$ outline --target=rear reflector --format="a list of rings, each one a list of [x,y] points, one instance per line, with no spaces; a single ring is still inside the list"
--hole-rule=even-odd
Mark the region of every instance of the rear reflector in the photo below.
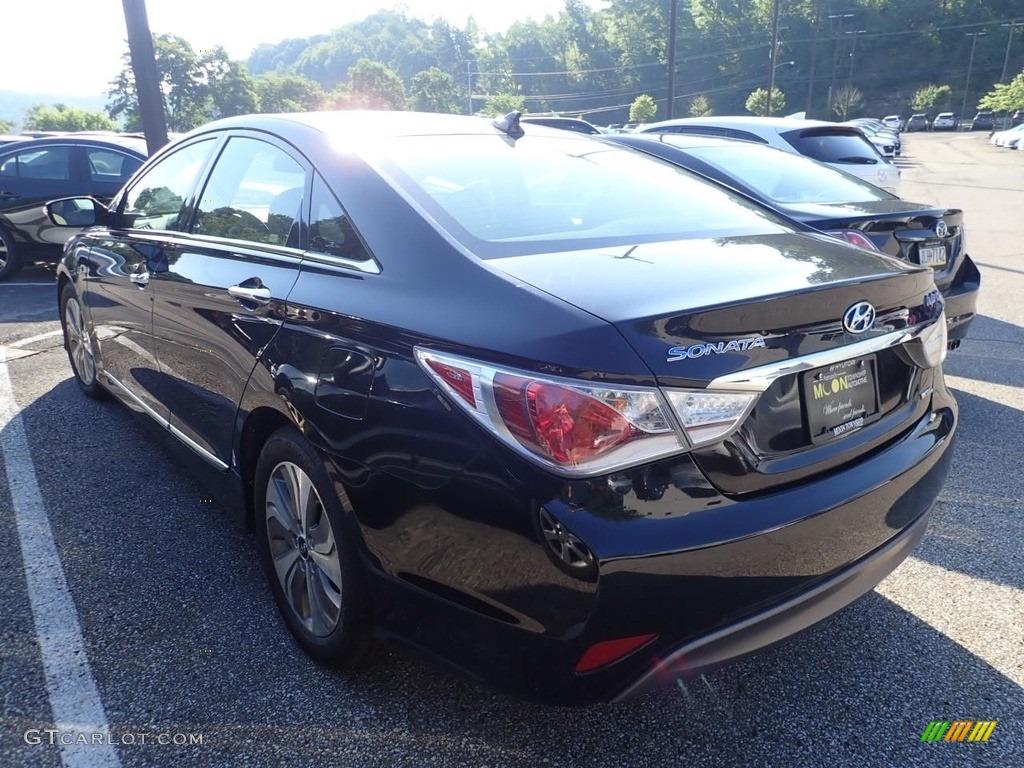
[[[425,362],[452,390],[466,401],[472,407],[476,406],[472,376],[469,371],[431,358]]]
[[[657,638],[657,634],[652,634],[643,635],[604,641],[592,645],[581,657],[575,668],[576,673],[587,673],[606,666],[618,661]]]

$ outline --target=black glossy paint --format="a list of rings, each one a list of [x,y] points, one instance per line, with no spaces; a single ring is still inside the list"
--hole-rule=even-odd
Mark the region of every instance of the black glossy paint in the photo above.
[[[523,697],[577,704],[616,697],[676,647],[713,630],[744,620],[852,568],[927,513],[946,476],[957,408],[937,369],[919,370],[898,350],[879,354],[880,417],[870,427],[826,445],[811,445],[800,409],[799,388],[784,376],[768,391],[738,432],[718,445],[586,480],[566,480],[499,443],[444,395],[413,359],[418,345],[542,374],[624,384],[703,387],[719,374],[851,344],[838,319],[851,303],[869,298],[880,309],[879,334],[934,317],[932,273],[801,230],[765,237],[682,239],[607,252],[607,260],[571,251],[482,261],[459,249],[361,158],[360,146],[402,133],[476,133],[506,142],[487,121],[434,116],[354,114],[239,118],[213,124],[183,139],[260,132],[288,150],[304,168],[321,172],[343,205],[374,261],[350,266],[308,251],[309,221],[297,249],[214,239],[186,231],[208,167],[196,177],[172,232],[132,230],[119,217],[117,199],[98,226],[72,239],[59,270],[60,287],[73,283],[99,336],[99,366],[124,386],[103,382],[130,405],[138,398],[248,494],[261,442],[278,426],[289,423],[316,447],[357,532],[378,635]],[[569,573],[554,562],[537,529],[541,508],[579,537],[596,557],[597,573]],[[583,676],[573,671],[582,654],[595,642],[651,632],[658,638],[625,660]],[[668,363],[665,350],[679,343],[756,334],[766,337],[763,350]],[[258,282],[270,291],[265,305],[230,296],[229,287]]]

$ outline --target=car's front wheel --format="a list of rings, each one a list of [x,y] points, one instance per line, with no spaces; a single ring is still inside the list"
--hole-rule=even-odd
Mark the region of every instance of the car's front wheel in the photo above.
[[[322,462],[313,447],[291,428],[281,428],[270,437],[259,456],[254,479],[255,527],[263,566],[282,617],[302,648],[316,660],[333,666],[350,667],[361,661],[369,644],[368,601],[356,561],[355,524],[347,519]]]
[[[16,274],[22,268],[22,261],[16,245],[11,235],[2,228],[0,228],[0,281],[8,279]]]
[[[95,354],[96,347],[94,334],[88,323],[79,297],[72,285],[68,283],[62,291],[60,298],[60,315],[63,329],[64,345],[77,383],[86,395],[95,399],[102,399],[107,394],[97,381]]]

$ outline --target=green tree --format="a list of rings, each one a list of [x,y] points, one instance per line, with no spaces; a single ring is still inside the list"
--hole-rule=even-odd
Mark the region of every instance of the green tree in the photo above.
[[[359,103],[359,107],[390,110],[400,110],[405,108],[406,102],[405,88],[401,78],[394,70],[381,62],[363,58],[358,61],[348,70],[350,96]]]
[[[257,112],[259,108],[259,98],[254,81],[244,63],[230,60],[225,50],[221,45],[211,50],[203,52],[199,61],[208,85],[211,103],[212,117],[226,117]]]
[[[0,119],[0,133],[9,133],[13,130],[15,123],[12,121],[4,119]]]
[[[266,74],[254,78],[255,88],[259,98],[259,110],[264,113],[299,112],[317,110],[324,100],[324,94],[318,83],[303,76],[293,75]]]
[[[458,88],[453,77],[443,70],[437,67],[432,67],[415,75],[412,80],[411,99],[412,108],[419,111],[446,113],[458,113],[462,112]]]
[[[952,95],[952,88],[948,85],[938,85],[930,84],[918,89],[914,94],[911,103],[912,108],[916,112],[929,112],[934,110],[940,106],[948,106]]]
[[[172,131],[186,131],[209,119],[208,90],[200,69],[197,55],[191,45],[184,39],[173,35],[163,34],[153,36],[154,53],[168,129]],[[129,52],[122,54],[123,69],[111,84],[107,111],[110,117],[116,119],[120,117],[128,130],[139,130],[141,126],[136,88]]]
[[[1008,84],[1000,83],[995,85],[978,103],[979,109],[985,109],[1008,112],[1024,107],[1024,73],[1019,74]]]
[[[862,92],[855,87],[849,86],[843,86],[836,89],[833,94],[832,111],[838,116],[841,121],[845,121],[854,113],[862,107],[864,103],[864,97]]]
[[[692,99],[689,110],[689,114],[694,117],[698,117],[709,116],[713,114],[713,110],[710,101],[706,96],[701,94]]]
[[[42,131],[82,131],[117,130],[117,124],[102,112],[88,110],[62,104],[47,105],[39,104],[32,107],[26,114],[24,125],[25,130]]]
[[[785,93],[780,89],[774,88],[772,92],[771,104],[767,104],[768,96],[767,90],[763,88],[758,88],[749,94],[745,104],[747,111],[755,115],[764,116],[777,114],[781,112],[785,109],[786,101]]]
[[[643,94],[635,98],[630,107],[629,116],[630,122],[641,123],[647,122],[657,114],[657,105],[652,96],[647,94]]]
[[[511,93],[498,93],[489,97],[482,110],[483,114],[495,117],[502,116],[513,111],[526,112],[525,101],[522,95]]]

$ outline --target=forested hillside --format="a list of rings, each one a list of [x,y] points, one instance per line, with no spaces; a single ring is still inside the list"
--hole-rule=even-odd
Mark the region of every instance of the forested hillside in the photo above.
[[[667,61],[671,0],[611,0],[604,10],[594,11],[580,0],[568,0],[556,17],[517,23],[501,34],[479,34],[471,20],[461,29],[440,21],[430,24],[395,11],[382,12],[324,35],[258,47],[247,62],[252,74],[296,74],[316,80],[326,91],[350,88],[349,70],[362,60],[376,61],[397,75],[414,107],[418,80],[431,71],[431,82],[463,111],[468,110],[470,83],[475,111],[497,94],[522,97],[528,111],[582,114],[597,123],[624,122],[630,104],[639,94],[652,94],[663,117],[667,99]],[[1024,65],[1024,11],[1019,0],[780,0],[774,85],[786,95],[779,113],[806,110],[810,116],[835,118],[828,108],[830,92],[856,88],[863,102],[853,111],[874,114],[910,111],[913,93],[927,84],[950,85],[949,101],[934,108],[960,110],[971,65],[967,112],[1005,74],[1009,81]],[[773,0],[679,0],[674,114],[685,115],[699,96],[697,108],[721,113],[742,113],[751,91],[767,86],[772,32]],[[1021,19],[1011,27],[1015,12]]]

